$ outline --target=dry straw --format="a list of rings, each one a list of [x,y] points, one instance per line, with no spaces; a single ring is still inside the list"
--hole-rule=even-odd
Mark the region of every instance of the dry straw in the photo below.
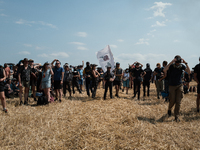
[[[34,100],[30,98],[31,106],[19,106],[15,107],[15,103],[19,99],[8,99],[7,101],[8,115],[0,111],[0,149],[73,149],[85,149],[89,150],[94,149],[200,149],[200,128],[199,123],[200,119],[200,115],[196,113],[196,93],[190,93],[184,96],[181,106],[181,112],[180,116],[181,122],[177,123],[173,121],[174,117],[167,118],[166,114],[168,105],[163,99],[157,101],[154,84],[151,85],[151,97],[139,101],[131,99],[133,91],[129,90],[128,96],[124,93],[120,92],[120,98],[109,99],[105,101],[102,99],[103,89],[97,90],[97,98],[94,100],[86,97],[86,92],[80,95],[77,92],[71,100],[67,99],[63,99],[62,103],[57,102],[44,106],[35,106]],[[195,85],[194,81],[192,84]]]

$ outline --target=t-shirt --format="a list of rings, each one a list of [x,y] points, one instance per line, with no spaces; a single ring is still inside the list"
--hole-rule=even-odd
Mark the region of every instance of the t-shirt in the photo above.
[[[86,74],[86,76],[91,75],[92,70],[90,66],[88,66],[84,68],[83,74]]]
[[[64,72],[64,69],[61,67],[57,68],[56,65],[53,69],[54,75],[54,80],[57,81],[61,81],[62,79],[62,72]]]
[[[83,70],[81,69],[76,70],[79,72],[81,80],[82,78],[83,80]]]
[[[107,72],[107,70],[104,74],[104,78],[103,76],[104,80],[107,80],[105,81],[110,82],[110,78],[113,78],[114,76],[115,75],[111,72]]]
[[[139,68],[134,68],[133,70],[132,68],[132,73],[133,77],[137,80],[141,80],[141,74],[145,71],[143,69]]]
[[[150,81],[150,80],[152,76],[152,70],[149,68],[147,68],[143,70],[146,72],[146,73],[144,77],[144,81]]]
[[[186,68],[185,66],[181,64],[178,66],[177,66],[174,64],[172,64],[169,68],[169,85],[174,86],[176,86],[182,84],[182,77],[181,79],[182,73]]]
[[[129,73],[124,73],[123,78],[124,82],[125,81],[130,78],[128,77],[130,76]]]
[[[78,71],[73,71],[72,75],[73,74],[73,81],[78,81],[79,77],[74,77],[74,76],[78,75]]]
[[[32,69],[31,67],[31,72],[35,74],[36,74],[37,70],[33,67]],[[36,80],[38,78],[36,77],[35,76],[31,74],[31,80]]]
[[[3,68],[0,67],[0,79],[4,78],[3,72]],[[2,81],[0,81],[0,86],[3,86],[4,84],[4,82]]]
[[[72,73],[69,69],[69,71],[65,71],[64,74],[64,81],[68,81],[68,82],[72,80],[73,76],[72,78]]]
[[[197,78],[200,83],[200,64],[197,64],[194,69],[194,73],[197,73]]]
[[[49,68],[46,72],[42,71],[42,82],[50,82],[51,80],[51,75],[50,70]]]
[[[116,67],[115,71],[116,75],[118,75],[122,74],[123,70],[120,68],[117,69]],[[115,79],[117,81],[121,81],[121,76],[116,76]]]
[[[154,72],[158,73],[156,74],[156,78],[157,80],[161,78],[161,73],[163,73],[163,68],[158,69],[160,68],[155,68]]]
[[[26,70],[24,66],[25,65],[21,66],[20,65],[19,72],[21,75],[21,80],[24,81],[30,81],[31,69],[31,68],[29,65]]]

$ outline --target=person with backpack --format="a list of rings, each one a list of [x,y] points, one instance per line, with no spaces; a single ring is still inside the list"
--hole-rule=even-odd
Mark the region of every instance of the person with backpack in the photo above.
[[[124,71],[120,68],[120,64],[118,61],[116,64],[116,67],[114,71],[115,79],[113,84],[115,85],[116,92],[115,96],[119,98],[119,89],[121,84],[121,80],[123,72]]]
[[[1,65],[0,68],[0,95],[1,103],[3,107],[3,111],[6,113],[7,113],[6,104],[5,96],[4,89],[4,82],[6,78],[6,74],[5,71]]]
[[[64,77],[63,84],[63,93],[65,98],[66,94],[66,88],[68,91],[71,98],[71,83],[73,76],[72,75],[72,71],[70,69],[68,64],[65,64],[64,68],[65,67]]]
[[[61,102],[62,90],[63,82],[64,74],[64,70],[61,66],[61,62],[57,59],[54,59],[51,64],[52,68],[53,68],[54,76],[53,80],[54,82],[54,89],[56,94],[56,98],[55,101],[58,100],[58,96],[59,98],[59,102]],[[56,62],[56,64],[54,67],[54,62]]]
[[[160,99],[160,95],[162,91],[163,93],[163,80],[159,80],[164,76],[163,68],[161,68],[161,64],[160,63],[157,63],[156,67],[157,66],[154,71],[154,76],[156,76],[156,82],[155,80],[157,92],[157,98]]]
[[[194,69],[194,79],[197,83],[197,98],[196,102],[197,108],[197,112],[199,113],[200,97],[200,56],[199,59],[199,64],[196,65]]]
[[[183,90],[182,77],[181,79],[182,73],[183,71],[187,71],[189,75],[190,73],[190,69],[187,62],[178,55],[176,56],[175,56],[173,60],[164,68],[164,73],[167,74],[168,69],[169,71],[169,100],[168,115],[170,118],[171,114],[171,110],[174,105],[175,105],[174,113],[175,117],[175,121],[178,122],[181,120],[178,118],[180,109],[181,101],[183,97]],[[181,64],[184,63],[185,65]]]
[[[148,62],[146,65],[146,69],[145,67],[144,72],[146,72],[145,76],[144,74],[143,83],[143,95],[145,98],[146,94],[146,86],[147,88],[147,96],[149,97],[150,96],[149,91],[150,87],[150,83],[152,79],[152,71],[150,67],[150,65]]]
[[[86,62],[86,67],[84,69],[83,74],[85,78],[86,86],[87,93],[88,97],[90,97],[91,83],[91,78],[90,80],[91,76],[92,70],[90,66],[90,63],[88,62]]]
[[[113,98],[112,93],[113,82],[115,77],[113,72],[111,72],[111,65],[109,65],[107,66],[107,70],[104,74],[104,77],[103,77],[105,85],[104,100],[106,100],[106,95],[109,87],[110,95],[111,100]]]
[[[44,64],[42,70],[42,75],[41,84],[41,88],[43,91],[46,98],[49,103],[50,101],[50,96],[51,80],[51,76],[54,74],[52,69],[49,63],[47,62],[45,63]]]
[[[32,71],[31,73],[31,68],[28,63],[28,59],[26,58],[24,58],[23,62],[22,60],[23,65],[21,66],[20,67],[18,73],[18,77],[20,92],[19,91],[20,104],[21,106],[23,104],[22,99],[22,93],[24,87],[24,105],[28,105],[28,99],[30,84],[30,78]]]

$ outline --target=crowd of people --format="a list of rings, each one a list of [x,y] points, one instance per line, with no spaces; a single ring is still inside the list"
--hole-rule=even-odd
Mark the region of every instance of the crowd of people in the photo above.
[[[42,66],[38,63],[34,63],[34,60],[25,58],[16,65],[10,66],[6,64],[0,67],[0,96],[3,108],[3,111],[7,112],[5,97],[10,98],[14,96],[19,98],[20,105],[28,105],[28,99],[30,95],[30,91],[33,98],[37,101],[37,92],[42,92],[48,102],[52,102],[51,98],[54,97],[54,101],[62,102],[62,96],[66,97],[67,90],[69,94],[69,99],[75,92],[75,87],[80,94],[85,91],[82,89],[85,87],[88,97],[91,97],[95,99],[97,90],[102,86],[105,89],[103,98],[105,101],[108,89],[109,87],[110,94],[110,98],[113,98],[113,86],[116,90],[115,97],[120,98],[119,91],[120,89],[127,94],[132,87],[134,94],[132,98],[138,97],[136,98],[140,101],[140,93],[141,85],[143,85],[143,96],[150,96],[150,84],[154,82],[157,90],[157,97],[159,100],[161,95],[164,98],[166,102],[169,102],[168,115],[171,116],[171,108],[175,105],[174,113],[176,121],[179,121],[178,115],[179,115],[181,100],[183,97],[183,90],[185,94],[189,91],[189,83],[193,77],[197,84],[197,112],[199,112],[200,98],[200,63],[194,67],[194,73],[191,73],[190,69],[186,61],[178,55],[169,63],[163,60],[162,67],[160,63],[156,63],[156,68],[152,70],[149,63],[146,64],[146,68],[144,70],[142,64],[137,61],[124,70],[120,67],[120,63],[117,62],[114,70],[111,70],[111,66],[107,65],[107,71],[105,72],[95,64],[86,63],[85,69],[83,60],[82,65],[74,66],[65,63],[62,68],[61,63],[58,59],[54,59],[51,64],[47,62]]]

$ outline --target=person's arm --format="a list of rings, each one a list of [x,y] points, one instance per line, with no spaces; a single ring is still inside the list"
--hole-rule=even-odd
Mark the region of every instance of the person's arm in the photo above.
[[[4,68],[3,70],[3,75],[4,77],[0,79],[1,83],[3,80],[4,82],[6,78],[6,74]]]
[[[182,60],[185,65],[186,65],[186,69],[185,70],[188,74],[189,76],[191,73],[191,72],[187,62],[183,59]]]
[[[176,59],[175,58],[164,68],[163,72],[166,73],[167,73],[168,70],[170,66],[174,63],[175,63]]]
[[[54,62],[58,60],[56,59],[54,59],[51,64],[52,68],[54,67]]]
[[[64,69],[62,69],[62,73],[61,76],[62,74],[61,79],[61,84],[63,84],[64,74]]]
[[[53,75],[54,75],[54,73],[52,69],[50,67],[50,74]]]
[[[144,70],[142,77],[143,79],[146,74],[146,72]]]
[[[82,65],[84,68],[84,61],[82,61]]]
[[[99,77],[98,76],[98,74],[97,76],[95,72],[97,71],[93,70],[92,73],[95,78]]]

